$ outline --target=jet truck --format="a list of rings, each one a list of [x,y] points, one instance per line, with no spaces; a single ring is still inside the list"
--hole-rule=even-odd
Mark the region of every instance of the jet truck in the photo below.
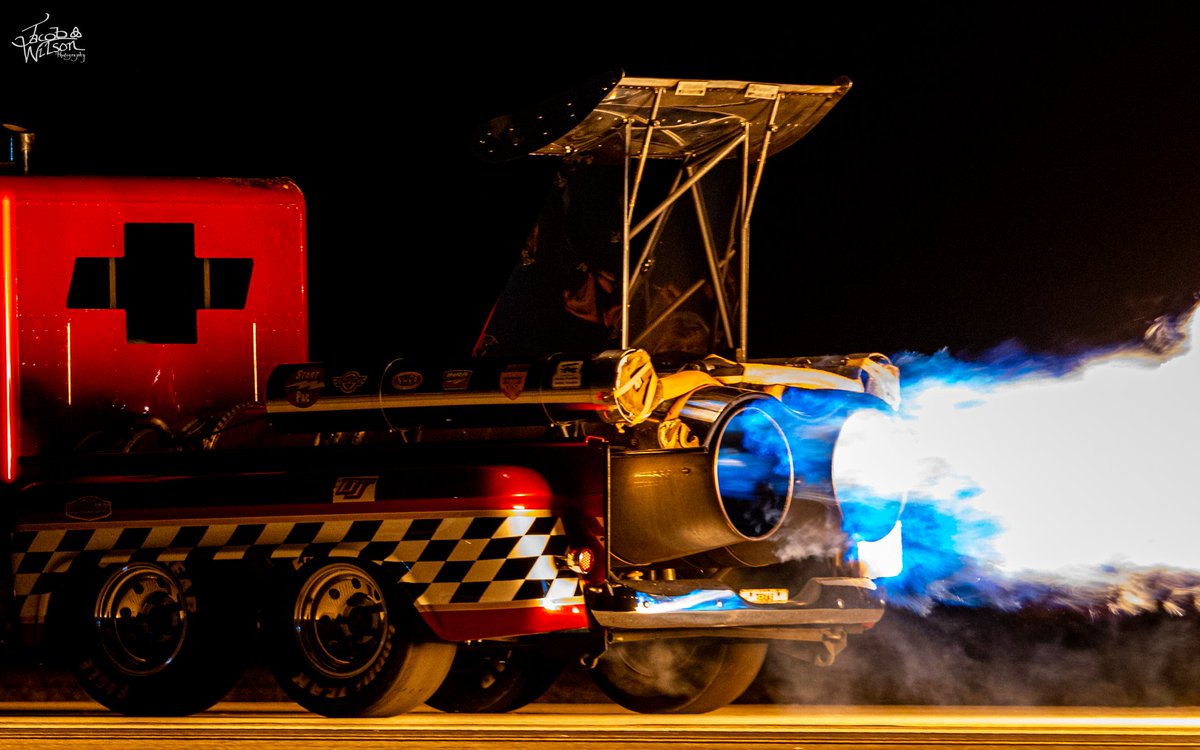
[[[736,699],[754,679],[769,652],[825,665],[884,613],[876,582],[900,548],[902,499],[873,490],[844,448],[852,439],[884,440],[899,397],[898,370],[880,353],[758,359],[748,357],[751,215],[769,157],[801,140],[851,87],[647,78],[605,74],[534,110],[494,118],[478,130],[473,146],[483,159],[544,158],[560,162],[548,199],[474,351],[455,359],[406,351],[348,361],[312,361],[308,351],[305,201],[291,180],[21,175],[32,134],[8,127],[9,174],[0,175],[0,476],[4,496],[1,612],[9,652],[59,660],[99,704],[130,715],[179,715],[205,710],[225,695],[250,661],[264,660],[288,697],[326,716],[389,716],[426,704],[445,711],[508,712],[542,696],[564,668],[585,670],[616,704],[641,712],[706,712]]]

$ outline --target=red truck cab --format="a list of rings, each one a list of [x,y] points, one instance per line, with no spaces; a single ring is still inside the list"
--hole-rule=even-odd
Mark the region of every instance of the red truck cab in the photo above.
[[[167,179],[90,177],[0,177],[0,240],[3,244],[3,328],[0,332],[6,367],[0,427],[4,432],[3,478],[10,483],[20,474],[20,457],[73,448],[80,441],[108,442],[112,449],[125,434],[115,423],[153,417],[175,432],[200,415],[263,399],[266,381],[274,364],[307,359],[305,206],[299,187],[289,180]]]

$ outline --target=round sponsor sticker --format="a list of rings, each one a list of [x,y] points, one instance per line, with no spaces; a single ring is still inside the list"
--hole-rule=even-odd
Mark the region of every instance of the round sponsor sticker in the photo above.
[[[288,378],[283,387],[285,401],[298,408],[308,408],[318,401],[325,384],[324,370],[320,367],[299,367]]]
[[[391,379],[391,386],[397,390],[411,390],[420,386],[423,382],[423,377],[421,373],[414,371],[406,371],[395,374]]]

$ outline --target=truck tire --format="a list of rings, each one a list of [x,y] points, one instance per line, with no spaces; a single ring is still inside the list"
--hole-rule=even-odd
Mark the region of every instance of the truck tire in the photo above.
[[[321,561],[304,567],[275,610],[268,634],[272,670],[279,685],[295,702],[314,713],[334,717],[379,717],[396,715],[421,705],[433,694],[449,672],[456,646],[436,639],[380,568],[356,562]]]
[[[596,685],[614,702],[628,709],[643,713],[704,713],[726,705],[741,695],[756,677],[764,661],[768,647],[766,643],[713,641],[698,639],[668,639],[664,640],[617,643],[610,646],[591,673]]]
[[[216,586],[197,581],[181,562],[165,564],[141,562],[105,569],[98,578],[77,587],[57,610],[64,619],[59,625],[60,639],[78,681],[91,697],[109,709],[126,715],[181,716],[203,711],[221,699],[239,678],[245,666],[245,646],[253,636],[252,616],[217,611]]]
[[[446,680],[426,703],[431,707],[447,712],[466,713],[502,713],[515,710],[539,698],[553,685],[562,669],[562,663],[531,650],[500,646],[470,646],[460,645]]]

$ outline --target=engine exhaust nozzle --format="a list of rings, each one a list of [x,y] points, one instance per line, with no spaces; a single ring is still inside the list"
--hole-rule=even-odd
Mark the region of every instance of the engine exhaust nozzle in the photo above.
[[[900,437],[890,407],[871,395],[809,389],[780,401],[761,393],[714,386],[692,394],[678,416],[700,440],[696,449],[631,452],[614,456],[611,505],[612,551],[625,564],[643,565],[686,557],[706,566],[760,566],[822,551],[835,555],[847,542],[880,540],[893,528],[905,503],[903,492],[891,492],[871,480],[880,474],[880,462]]]
[[[703,441],[696,449],[640,451],[614,455],[610,504],[612,552],[623,563],[638,565],[670,560],[734,544],[764,540],[774,534],[786,518],[795,480],[792,457],[785,428],[779,422],[782,408],[773,398],[729,388],[705,388],[692,397],[679,415]]]

